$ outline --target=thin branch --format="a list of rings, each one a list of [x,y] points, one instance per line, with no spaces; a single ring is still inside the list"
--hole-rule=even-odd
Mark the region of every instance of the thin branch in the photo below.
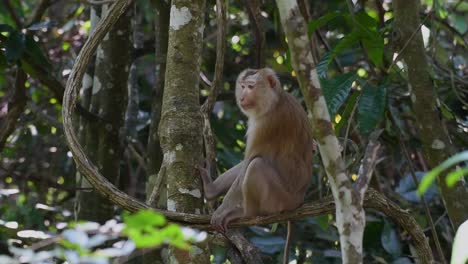
[[[359,169],[358,178],[356,183],[355,188],[360,194],[362,200],[367,189],[372,176],[377,159],[380,146],[378,139],[383,130],[377,130],[372,133],[369,137],[369,142],[367,146],[363,161]]]
[[[223,77],[224,57],[226,46],[226,35],[227,19],[226,0],[217,0],[216,3],[218,32],[217,37],[217,47],[214,77],[211,86],[211,91],[202,107],[202,112],[209,114],[212,110],[216,101],[216,98],[219,93],[220,87],[222,84]]]
[[[422,229],[408,210],[404,210],[380,193],[370,188],[366,193],[364,200],[364,207],[367,209],[374,209],[385,214],[398,226],[407,232],[410,236],[415,247],[420,263],[428,264],[431,263],[432,255],[427,239],[422,231]],[[312,217],[331,213],[336,209],[332,197],[329,196],[319,201],[305,204],[296,210],[274,215],[245,218],[234,221],[229,227],[238,227],[256,225],[263,225],[281,222],[292,221],[302,219],[305,217]],[[186,219],[190,219],[192,223],[199,223],[197,224],[191,224],[187,222],[178,223],[202,230],[213,231],[209,222],[211,217],[207,215],[184,214],[179,212],[180,215],[185,215]],[[59,240],[62,236],[57,236],[42,241],[30,247],[32,249],[38,249],[52,244]],[[235,242],[237,241],[233,235],[229,237]],[[235,243],[236,247],[241,246],[239,243]]]
[[[215,68],[214,78],[211,87],[210,93],[201,108],[202,114],[204,121],[203,133],[207,166],[210,170],[210,175],[215,176],[217,172],[216,161],[215,137],[212,130],[210,120],[210,114],[213,108],[221,86],[223,78],[224,57],[226,46],[226,38],[227,16],[226,0],[216,0],[217,20],[218,30],[217,39],[217,46]],[[210,83],[208,79],[206,83]],[[200,71],[200,75],[203,75]]]

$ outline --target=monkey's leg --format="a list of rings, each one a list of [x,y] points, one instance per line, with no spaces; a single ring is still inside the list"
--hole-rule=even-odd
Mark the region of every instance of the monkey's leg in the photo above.
[[[215,181],[211,182],[211,178],[206,170],[201,172],[201,176],[203,183],[204,193],[206,200],[211,200],[227,192],[233,183],[236,179],[242,167],[243,162],[241,162],[224,173],[218,177]]]
[[[217,230],[224,233],[227,229],[227,225],[232,221],[243,216],[244,211],[242,208],[242,196],[241,183],[243,178],[241,174],[240,176],[235,179],[225,196],[222,203],[216,210],[213,214],[211,219],[211,223],[215,228]]]
[[[279,174],[276,169],[261,157],[257,157],[252,160],[247,169],[244,179],[242,183],[244,216],[255,216],[275,213],[291,209],[297,208],[295,194],[288,193],[285,187],[287,183],[282,182]]]

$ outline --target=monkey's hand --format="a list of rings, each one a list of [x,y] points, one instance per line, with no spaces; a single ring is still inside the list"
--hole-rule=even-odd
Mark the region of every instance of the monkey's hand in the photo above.
[[[208,168],[203,167],[201,166],[197,166],[198,169],[200,173],[200,176],[203,182],[203,184],[207,184],[212,182]]]

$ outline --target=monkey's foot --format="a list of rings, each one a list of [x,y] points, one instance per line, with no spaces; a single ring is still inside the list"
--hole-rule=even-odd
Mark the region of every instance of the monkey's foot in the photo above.
[[[211,219],[211,224],[215,230],[219,232],[224,234],[227,230],[227,226],[228,222],[226,218],[224,217],[213,215]]]

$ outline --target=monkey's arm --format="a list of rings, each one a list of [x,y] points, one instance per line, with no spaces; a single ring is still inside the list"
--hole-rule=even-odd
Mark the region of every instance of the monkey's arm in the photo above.
[[[210,176],[207,170],[201,170],[201,176],[203,183],[204,193],[206,200],[211,200],[227,192],[239,174],[244,163],[243,161],[230,169],[221,175],[213,182],[212,181]]]

